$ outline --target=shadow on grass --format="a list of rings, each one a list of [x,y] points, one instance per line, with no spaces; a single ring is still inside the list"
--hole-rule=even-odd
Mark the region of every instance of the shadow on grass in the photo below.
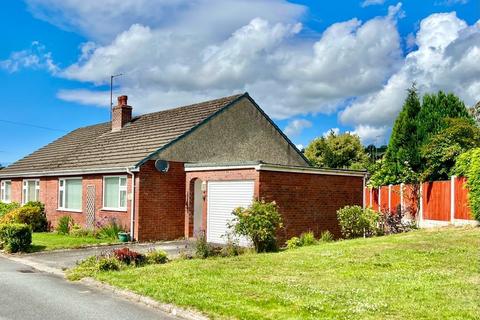
[[[32,244],[29,249],[28,252],[29,253],[33,253],[43,251],[47,248],[46,247],[45,245],[38,245]]]

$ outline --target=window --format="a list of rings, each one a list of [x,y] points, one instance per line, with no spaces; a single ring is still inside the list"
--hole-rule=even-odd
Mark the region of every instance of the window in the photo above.
[[[68,178],[66,179],[59,179],[59,194],[58,205],[59,209],[75,211],[82,211],[82,178]]]
[[[119,210],[126,210],[127,206],[127,180],[126,176],[111,176],[107,177],[104,177],[104,182],[103,205],[104,209]]]
[[[24,180],[23,183],[23,192],[22,203],[24,204],[30,201],[39,201],[40,182],[37,178],[36,180]]]
[[[7,180],[3,181],[1,181],[0,186],[0,201],[6,203],[10,203],[11,201],[11,181]]]

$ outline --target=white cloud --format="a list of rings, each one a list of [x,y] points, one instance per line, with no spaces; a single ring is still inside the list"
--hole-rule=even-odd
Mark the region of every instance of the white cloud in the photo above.
[[[365,7],[373,5],[380,5],[384,4],[385,0],[364,0],[361,4],[362,7]]]
[[[389,130],[387,126],[377,127],[366,125],[358,125],[355,130],[350,132],[359,136],[361,140],[364,145],[368,145],[373,144],[379,146],[387,143],[386,142],[385,138]]]
[[[309,128],[312,127],[312,122],[309,121],[305,119],[295,119],[291,121],[290,121],[284,130],[284,133],[288,136],[299,136],[305,128]]]
[[[326,137],[331,134],[332,131],[335,135],[339,135],[340,133],[340,129],[338,128],[332,128],[326,131],[321,135],[324,137]]]
[[[12,73],[16,72],[24,68],[37,69],[42,69],[54,74],[59,71],[59,67],[53,61],[51,52],[47,52],[45,46],[37,41],[33,41],[30,48],[24,50],[12,52],[8,58],[4,60],[0,60],[0,68]]]
[[[391,126],[402,105],[406,95],[406,90],[415,81],[421,93],[430,92],[441,90],[453,92],[461,97],[470,106],[480,99],[480,63],[480,21],[470,27],[454,13],[433,14],[422,20],[415,39],[418,48],[407,55],[400,70],[391,76],[380,91],[358,98],[340,114],[340,118],[343,123],[354,125],[358,131],[363,126],[370,126],[378,129],[387,126]]]

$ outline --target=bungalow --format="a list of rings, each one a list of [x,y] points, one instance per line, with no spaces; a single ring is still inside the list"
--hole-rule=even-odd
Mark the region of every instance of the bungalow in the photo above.
[[[364,172],[357,171],[317,169],[311,168],[303,155],[279,129],[248,94],[244,93],[201,103],[133,117],[132,108],[127,102],[127,96],[118,96],[118,105],[112,109],[112,121],[77,129],[16,162],[0,171],[0,201],[25,203],[29,201],[44,202],[48,219],[53,227],[61,216],[68,215],[87,229],[115,217],[138,241],[165,240],[194,236],[200,230],[206,231],[208,242],[222,242],[233,207],[248,205],[255,198],[277,201],[284,219],[285,228],[281,236],[286,238],[310,229],[317,233],[327,229],[338,234],[338,226],[335,211],[346,204],[363,204]]]

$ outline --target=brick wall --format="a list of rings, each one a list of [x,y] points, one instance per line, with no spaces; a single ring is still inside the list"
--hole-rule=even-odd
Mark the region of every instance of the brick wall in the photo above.
[[[240,169],[236,170],[227,170],[209,171],[187,172],[186,175],[186,200],[184,222],[184,236],[187,238],[193,237],[194,217],[194,183],[196,179],[200,179],[203,181],[249,180],[255,180],[254,197],[258,198],[259,194],[259,173],[254,169]],[[202,224],[202,228],[205,232],[207,223],[207,193],[205,190],[204,195]]]
[[[40,186],[39,201],[45,204],[45,208],[48,220],[52,229],[55,227],[60,217],[67,215],[71,216],[75,222],[84,227],[86,226],[86,216],[85,211],[81,212],[63,211],[58,209],[58,180],[65,177],[40,177]],[[82,200],[82,209],[85,210],[86,206],[87,197],[86,193],[87,187],[91,185],[95,186],[95,220],[106,223],[112,218],[115,218],[128,232],[130,228],[130,201],[127,201],[127,211],[112,211],[102,210],[103,204],[103,179],[104,175],[88,175],[82,177],[82,187],[83,191]],[[12,201],[22,203],[22,189],[23,179],[12,179]],[[118,175],[124,175],[128,176],[127,181],[127,194],[131,192],[131,177],[123,173],[119,173]],[[110,175],[115,175],[117,174],[107,174]]]
[[[281,242],[306,231],[313,231],[318,237],[322,231],[328,230],[336,236],[340,236],[340,230],[335,212],[340,208],[347,205],[363,205],[363,177],[342,176],[311,174],[264,171],[260,171],[260,187],[259,192],[260,198],[277,203],[284,222],[284,229],[279,235]]]
[[[156,170],[154,165],[155,161],[149,161],[140,168],[140,172],[137,174],[139,178],[138,202],[137,219],[136,224],[137,228],[136,233],[139,241],[154,240],[170,240],[183,237],[184,233],[185,192],[185,177],[184,164],[179,162],[170,162],[170,167],[167,173],[161,173]]]

